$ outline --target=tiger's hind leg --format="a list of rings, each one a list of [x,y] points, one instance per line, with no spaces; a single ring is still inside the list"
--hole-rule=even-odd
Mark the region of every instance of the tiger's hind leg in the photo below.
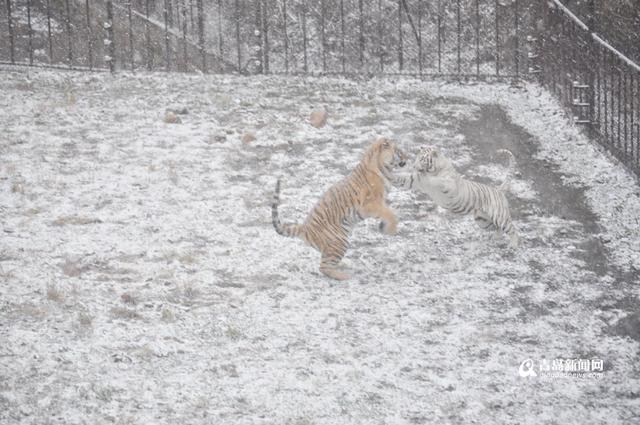
[[[493,224],[491,219],[490,216],[482,211],[478,210],[474,210],[474,218],[475,222],[480,228],[484,229],[488,229]]]
[[[507,227],[505,231],[509,237],[510,242],[509,243],[510,248],[514,249],[518,247],[519,243],[519,236],[515,227],[511,221],[509,221]]]
[[[517,230],[513,224],[510,214],[509,209],[504,209],[501,215],[494,217],[493,221],[496,227],[501,231],[506,234],[509,238],[509,247],[513,249],[517,248],[519,242],[519,238]]]
[[[328,244],[324,250],[322,250],[321,256],[320,271],[327,276],[333,279],[341,281],[349,279],[351,276],[342,269],[341,261],[346,252],[347,244],[346,239],[337,239]]]

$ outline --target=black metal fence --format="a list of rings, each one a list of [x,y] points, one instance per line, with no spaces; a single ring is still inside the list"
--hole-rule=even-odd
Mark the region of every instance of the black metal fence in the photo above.
[[[0,0],[0,62],[96,69],[200,70],[208,72],[363,74],[393,74],[520,77],[527,72],[526,36],[531,20],[531,2],[523,0],[146,0]]]
[[[402,74],[472,78],[491,76],[512,77],[537,76],[571,111],[576,123],[587,125],[603,144],[636,173],[640,174],[640,68],[599,37],[594,30],[596,22],[583,23],[557,0],[533,1],[519,0],[114,0],[0,0],[0,62],[5,63],[101,70],[150,70],[257,73],[380,74]]]
[[[557,0],[550,0],[542,11],[545,21],[545,28],[539,40],[537,55],[532,55],[534,59],[534,73],[538,72],[541,83],[549,88],[571,112],[575,123],[587,125],[589,129],[606,148],[637,174],[640,174],[640,67],[619,52],[596,34],[588,25],[581,21]],[[595,22],[590,22],[591,27],[595,26]]]

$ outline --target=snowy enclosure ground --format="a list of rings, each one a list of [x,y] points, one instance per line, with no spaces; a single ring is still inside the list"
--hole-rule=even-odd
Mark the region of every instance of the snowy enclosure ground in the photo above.
[[[426,83],[415,80],[354,82],[342,79],[176,75],[110,75],[3,69],[0,87],[0,424],[341,424],[504,423],[537,424],[637,423],[640,412],[640,224],[640,189],[633,177],[569,124],[552,98],[535,85]],[[379,135],[391,136],[412,154],[424,143],[440,146],[466,176],[498,185],[505,175],[504,159],[494,154],[499,147],[513,150],[519,167],[509,197],[522,244],[515,253],[506,247],[506,238],[477,228],[470,217],[455,216],[435,207],[426,197],[396,190],[388,196],[401,222],[397,237],[380,235],[375,220],[363,222],[355,229],[346,261],[354,276],[349,282],[333,282],[318,273],[319,255],[300,241],[277,236],[271,225],[270,202],[276,178],[283,177],[282,221],[301,221],[324,190],[350,171],[369,142]],[[600,378],[520,378],[517,368],[526,359],[603,359],[605,368]],[[306,123],[310,110],[324,105],[330,110],[329,125],[319,130]],[[163,123],[166,108],[188,109],[178,125]],[[240,139],[243,132],[253,131],[258,139],[245,145]]]

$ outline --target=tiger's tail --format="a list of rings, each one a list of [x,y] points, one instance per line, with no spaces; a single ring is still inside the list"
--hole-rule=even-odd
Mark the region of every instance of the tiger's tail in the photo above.
[[[304,232],[304,225],[300,224],[282,224],[280,221],[278,211],[278,207],[280,203],[280,179],[278,179],[275,190],[273,198],[272,207],[272,219],[273,225],[277,233],[283,236],[292,237],[299,237],[304,239],[303,230]]]
[[[515,171],[515,158],[513,154],[509,150],[505,149],[500,149],[496,152],[500,154],[505,154],[509,157],[508,169],[508,173],[503,182],[500,186],[499,189],[503,191],[508,191],[510,186],[511,180]]]

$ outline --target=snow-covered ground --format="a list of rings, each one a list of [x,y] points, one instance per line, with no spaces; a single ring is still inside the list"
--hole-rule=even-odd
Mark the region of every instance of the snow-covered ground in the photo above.
[[[355,82],[341,79],[175,75],[110,75],[3,69],[0,91],[0,423],[129,424],[339,424],[504,423],[537,424],[637,423],[640,412],[640,285],[640,189],[635,179],[569,124],[552,98],[534,85],[459,85],[411,80]],[[388,196],[401,221],[397,237],[380,235],[374,220],[358,225],[346,261],[354,276],[349,282],[331,282],[318,272],[319,255],[300,241],[279,237],[271,226],[270,201],[277,176],[283,178],[282,221],[300,221],[324,190],[350,171],[369,142],[379,135],[391,136],[412,153],[423,143],[439,145],[469,177],[498,184],[505,174],[504,160],[493,153],[502,146],[515,152],[519,171],[509,196],[522,243],[515,253],[507,248],[505,238],[477,228],[470,217],[457,217],[437,208],[423,196],[396,190]],[[529,358],[537,365],[545,359],[603,359],[601,377],[520,377],[520,363]],[[330,110],[329,125],[319,130],[306,123],[310,110],[324,105]],[[188,109],[180,124],[164,124],[165,109]],[[246,145],[240,139],[249,130],[258,138]]]

